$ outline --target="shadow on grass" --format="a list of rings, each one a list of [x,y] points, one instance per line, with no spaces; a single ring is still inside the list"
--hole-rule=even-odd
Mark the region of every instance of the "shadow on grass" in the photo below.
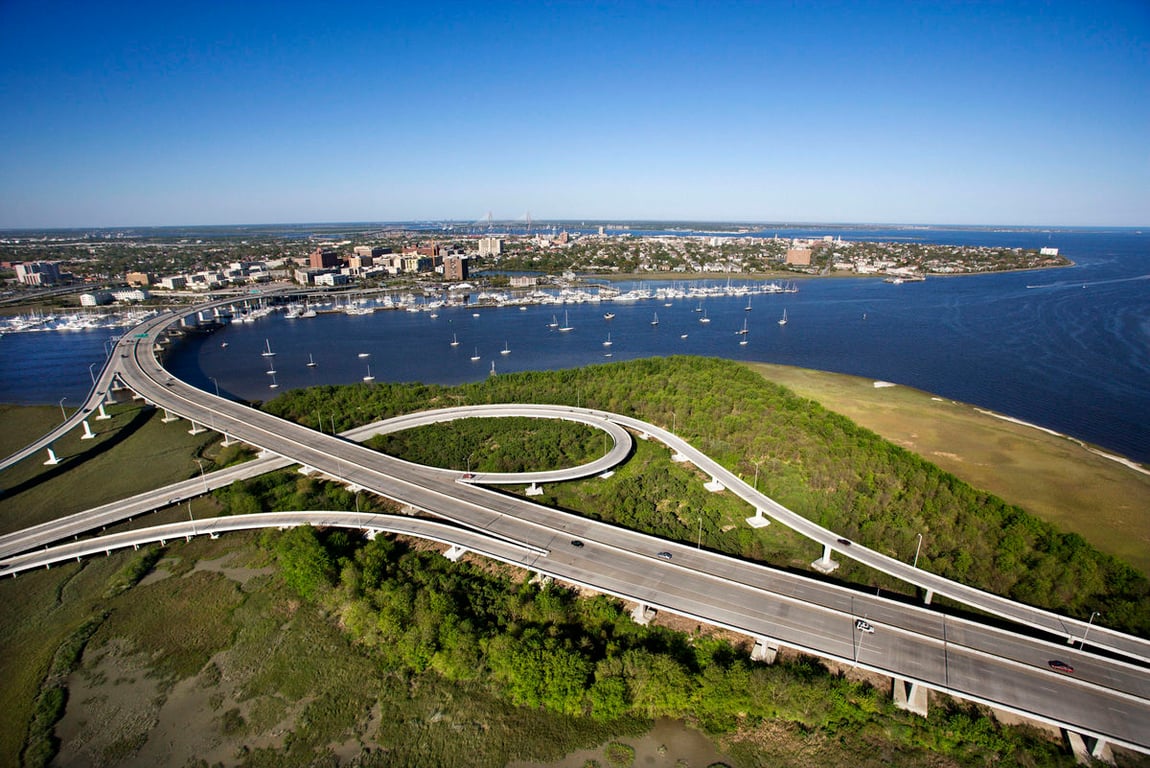
[[[59,464],[7,489],[0,489],[0,495],[11,497],[27,491],[62,475],[78,464],[96,457],[114,448],[133,435],[149,421],[154,411],[151,407],[141,406],[130,420],[114,431],[109,437],[76,454],[60,458]]]

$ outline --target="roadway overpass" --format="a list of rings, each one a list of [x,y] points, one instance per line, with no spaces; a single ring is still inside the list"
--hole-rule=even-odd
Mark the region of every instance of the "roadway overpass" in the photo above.
[[[464,482],[458,473],[413,465],[216,397],[172,379],[153,356],[153,344],[171,317],[150,321],[120,342],[120,355],[112,360],[125,384],[152,403],[284,457],[495,539],[515,541],[530,549],[546,549],[523,566],[651,605],[827,657],[851,661],[902,680],[1013,711],[1137,749],[1150,750],[1150,700],[1146,667],[1068,648],[1060,642],[1011,633],[973,622],[962,623],[923,607],[884,602],[846,590],[825,592],[826,585],[799,576],[781,580],[780,572],[572,516]],[[787,518],[786,511],[671,434],[649,424],[602,412],[550,406],[533,406],[613,420],[665,441],[721,484],[779,520],[799,528],[806,521]],[[907,580],[959,600],[985,600],[981,594],[853,545],[843,553],[889,572],[905,568]],[[990,596],[990,611],[1065,638],[1085,629],[1085,624]],[[1141,660],[1147,659],[1146,642],[1094,626],[1090,642]],[[1073,677],[1054,674],[1045,663],[1052,658],[1066,659],[1080,671]],[[866,617],[877,633],[856,641],[853,618]],[[808,535],[831,547],[838,539],[831,532],[811,526]],[[670,551],[673,560],[657,559],[656,551]],[[573,537],[587,542],[581,549],[569,546]]]

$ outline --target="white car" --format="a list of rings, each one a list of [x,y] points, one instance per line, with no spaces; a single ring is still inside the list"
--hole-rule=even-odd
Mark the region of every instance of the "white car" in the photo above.
[[[862,619],[858,619],[855,624],[855,628],[859,631],[871,634],[875,631],[872,625],[871,625],[866,621]]]

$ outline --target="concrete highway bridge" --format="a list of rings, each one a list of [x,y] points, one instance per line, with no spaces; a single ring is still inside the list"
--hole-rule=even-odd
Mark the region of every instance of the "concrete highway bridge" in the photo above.
[[[129,500],[130,513],[110,507],[0,538],[0,575],[117,548],[244,527],[314,524],[406,533],[446,543],[452,556],[471,551],[636,602],[640,618],[648,609],[665,610],[754,637],[757,657],[768,658],[782,645],[889,675],[895,680],[895,696],[908,707],[924,713],[928,688],[1063,727],[1078,746],[1105,757],[1108,742],[1150,753],[1150,642],[998,597],[922,571],[846,540],[779,505],[669,431],[640,420],[596,410],[544,405],[475,406],[413,414],[363,429],[405,429],[423,423],[477,415],[573,419],[609,430],[615,448],[595,464],[540,476],[473,476],[414,464],[372,451],[342,436],[327,435],[201,391],[169,376],[154,354],[167,329],[187,314],[173,313],[147,321],[121,339],[85,405],[69,422],[80,426],[101,407],[114,381],[201,430],[207,424],[227,437],[265,449],[267,456],[249,465],[211,474]],[[709,490],[734,492],[755,510],[747,524],[783,523],[823,545],[823,556],[812,565],[828,573],[836,566],[832,555],[846,556],[917,585],[929,597],[936,593],[1020,626],[1018,632],[970,619],[956,619],[924,605],[910,605],[655,538],[552,509],[485,487],[493,484],[555,482],[605,471],[630,450],[628,430],[669,445],[675,459],[690,462],[706,475]],[[434,526],[413,523],[412,518],[316,512],[200,520],[52,546],[53,542],[207,489],[260,469],[260,462],[268,468],[297,464],[442,520]],[[1048,663],[1057,658],[1074,666],[1073,676],[1053,671]],[[43,439],[13,461],[51,445]],[[189,311],[194,313],[226,303],[218,301]],[[1089,631],[1090,653],[1080,646]],[[859,630],[859,618],[875,632]]]

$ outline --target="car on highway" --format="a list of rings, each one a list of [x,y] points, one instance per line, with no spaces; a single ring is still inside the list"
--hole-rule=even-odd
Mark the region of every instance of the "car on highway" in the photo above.
[[[855,628],[859,631],[866,633],[873,634],[875,631],[872,625],[871,625],[866,621],[862,619],[858,619],[855,623]]]
[[[1074,674],[1074,667],[1068,663],[1058,660],[1051,660],[1047,663],[1052,670],[1065,674]]]
[[[850,546],[852,542],[845,538],[838,538],[837,543],[843,546]]]
[[[584,542],[580,540],[576,539],[571,541],[571,544],[573,547],[580,548],[584,547]]]
[[[672,559],[672,554],[666,551],[662,551],[656,554],[661,559],[668,560]]]

